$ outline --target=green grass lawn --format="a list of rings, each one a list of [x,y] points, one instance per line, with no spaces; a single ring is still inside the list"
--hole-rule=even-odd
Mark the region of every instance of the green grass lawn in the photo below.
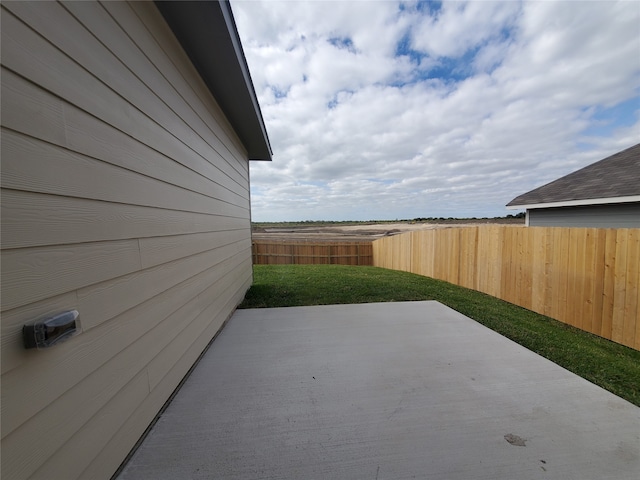
[[[582,377],[635,404],[640,406],[640,352],[609,341],[493,297],[445,282],[409,273],[373,267],[326,265],[255,265],[254,270],[254,283],[239,308],[261,308],[318,305],[402,301],[436,300],[454,309]]]

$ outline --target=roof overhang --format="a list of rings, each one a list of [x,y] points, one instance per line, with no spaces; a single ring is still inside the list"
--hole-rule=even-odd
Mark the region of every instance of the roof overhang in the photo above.
[[[212,0],[201,1],[185,0],[155,1],[156,5],[218,103],[247,150],[250,160],[271,160],[272,151],[264,123],[229,2]]]
[[[545,203],[514,205],[507,205],[507,209],[511,210],[532,209],[567,207],[579,206],[600,205],[626,203],[640,202],[640,195],[636,195],[630,196],[605,198],[585,199]]]

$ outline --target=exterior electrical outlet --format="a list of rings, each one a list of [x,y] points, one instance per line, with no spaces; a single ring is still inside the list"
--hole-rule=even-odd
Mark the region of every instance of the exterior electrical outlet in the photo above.
[[[26,349],[34,348],[41,349],[51,347],[68,339],[76,333],[76,320],[79,315],[78,310],[70,310],[37,322],[32,325],[23,325],[23,333],[24,345]]]

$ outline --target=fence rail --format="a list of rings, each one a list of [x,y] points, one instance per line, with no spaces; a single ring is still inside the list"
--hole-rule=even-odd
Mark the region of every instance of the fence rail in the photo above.
[[[253,264],[328,264],[351,265],[366,265],[371,266],[373,262],[372,242],[333,242],[319,243],[275,241],[266,241],[254,240],[252,244]]]
[[[373,242],[373,266],[407,271],[443,280],[486,293],[619,343],[640,350],[640,307],[638,299],[638,285],[640,281],[640,229],[549,228],[543,227],[479,226],[418,231],[379,239]]]

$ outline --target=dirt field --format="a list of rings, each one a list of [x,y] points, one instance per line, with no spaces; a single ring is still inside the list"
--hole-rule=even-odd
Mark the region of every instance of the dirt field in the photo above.
[[[412,223],[408,222],[346,225],[336,224],[305,226],[294,226],[254,227],[252,235],[254,240],[269,241],[312,241],[316,242],[331,241],[342,241],[347,242],[368,241],[410,231],[440,228],[447,228],[485,224],[525,224],[523,219],[491,219],[486,221],[478,220],[461,221],[442,223]]]

